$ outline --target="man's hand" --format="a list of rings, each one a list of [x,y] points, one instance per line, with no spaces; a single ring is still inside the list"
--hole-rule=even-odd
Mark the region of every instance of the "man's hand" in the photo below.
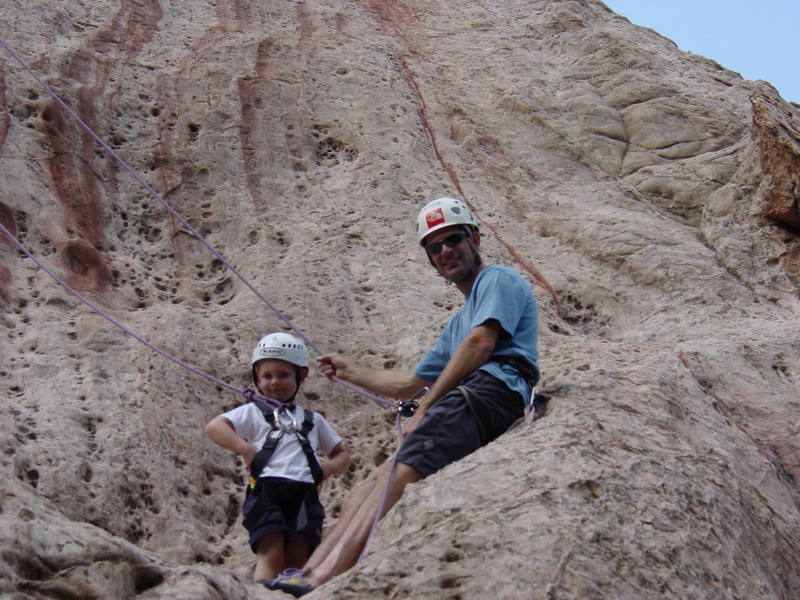
[[[348,371],[352,369],[352,364],[338,354],[327,354],[317,358],[318,367],[327,378],[337,377],[348,382]]]
[[[321,372],[329,379],[336,378],[367,390],[376,394],[399,399],[408,399],[421,387],[432,384],[415,376],[413,372],[394,368],[390,369],[369,367],[354,362],[338,354],[326,354],[316,359]]]
[[[421,404],[416,410],[413,416],[408,419],[405,424],[403,428],[403,436],[406,437],[415,429],[425,414],[426,410]]]

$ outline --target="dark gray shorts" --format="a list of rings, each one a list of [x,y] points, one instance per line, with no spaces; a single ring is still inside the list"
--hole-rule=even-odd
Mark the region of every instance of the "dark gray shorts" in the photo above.
[[[259,478],[254,490],[248,492],[243,507],[243,523],[249,533],[249,541],[252,551],[256,552],[258,540],[266,534],[279,531],[284,533],[285,542],[302,541],[307,543],[312,551],[320,542],[321,531],[324,519],[324,509],[319,500],[314,484],[275,477]]]
[[[483,445],[497,438],[524,414],[524,401],[518,393],[511,390],[500,380],[482,370],[476,370],[461,382],[460,386],[465,386],[469,389],[470,403],[465,399],[464,394],[456,388],[441,398],[430,407],[420,423],[404,441],[399,451],[398,461],[416,469],[425,477],[473,452]],[[480,417],[482,428],[477,425],[476,414]]]

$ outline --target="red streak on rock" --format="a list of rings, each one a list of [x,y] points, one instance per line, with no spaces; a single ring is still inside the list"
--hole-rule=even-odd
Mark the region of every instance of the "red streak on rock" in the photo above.
[[[301,139],[307,120],[302,102],[304,83],[282,84],[271,90],[267,89],[284,62],[288,60],[292,62],[292,70],[302,72],[307,70],[308,55],[313,45],[311,39],[317,30],[305,3],[297,3],[295,14],[299,38],[294,45],[295,51],[288,57],[275,57],[276,48],[273,40],[263,40],[257,48],[254,67],[255,77],[243,77],[238,82],[241,117],[240,135],[244,169],[249,192],[257,208],[262,209],[267,201],[261,188],[260,163],[257,159],[264,146],[263,140],[270,136],[258,130],[264,118],[258,114],[264,103],[263,96],[271,91],[280,95],[279,104],[290,107],[284,116],[287,125],[286,145],[294,161],[293,167],[298,170],[304,169],[304,149]]]
[[[348,19],[346,15],[342,13],[336,13],[336,31],[338,35],[344,32],[346,27],[348,23]]]
[[[6,302],[9,298],[12,280],[12,276],[10,271],[5,265],[0,265],[0,300]]]
[[[2,156],[10,122],[10,118],[7,107],[5,72],[5,61],[0,60],[0,158]],[[7,301],[9,296],[13,279],[10,269],[5,264],[0,264],[0,300]],[[13,218],[12,210],[0,201],[0,222],[11,234],[16,236],[16,224]],[[6,245],[12,246],[11,241],[6,238],[5,235],[0,234],[0,239],[4,242],[0,247],[1,248]]]
[[[0,201],[0,222],[12,235],[16,236],[17,232],[13,214],[10,208]],[[0,235],[0,239],[4,240],[11,248],[14,245],[4,235]]]
[[[243,77],[237,82],[241,114],[240,138],[241,142],[243,164],[247,183],[250,194],[257,206],[263,202],[260,189],[259,180],[259,163],[256,149],[258,142],[257,128],[259,123],[257,112],[260,104],[259,93],[259,85],[269,77],[268,68],[270,55],[273,48],[272,40],[264,40],[258,46],[256,56],[255,77]]]
[[[73,122],[72,118],[57,104],[51,104],[42,113],[45,132],[50,139],[52,156],[48,164],[56,195],[80,235],[99,248],[105,245],[105,233],[103,229],[103,217],[100,202],[101,196],[100,189],[95,176],[87,162],[91,160],[83,151],[76,155],[74,151],[74,139],[81,134]],[[83,110],[82,118],[86,121],[88,117]]]
[[[98,268],[103,259],[98,250],[106,246],[105,221],[102,206],[103,191],[97,173],[112,173],[110,157],[96,158],[97,145],[93,137],[56,103],[51,103],[41,114],[44,130],[48,136],[52,152],[49,167],[55,192],[70,221],[69,227],[82,239],[69,243],[64,251],[64,261],[80,281],[96,290],[107,288],[111,281],[109,268]],[[85,46],[74,53],[63,75],[54,87],[63,89],[78,86],[75,111],[86,124],[102,137],[104,132],[98,128],[97,98],[108,97],[109,104],[115,93],[107,94],[106,89],[114,67],[121,60],[129,60],[140,52],[145,43],[151,39],[162,14],[161,6],[154,0],[123,0],[109,27],[97,33]],[[115,140],[107,140],[113,147]]]
[[[11,272],[7,266],[0,264],[0,299],[7,300],[9,296],[12,282],[12,277]],[[12,212],[8,207],[0,201],[0,222],[12,235],[16,236],[17,232],[15,223]],[[5,235],[0,234],[0,238],[4,243],[0,248],[6,246],[13,247],[11,241],[7,239]],[[0,143],[0,152],[3,146]]]
[[[185,136],[181,135],[178,127],[179,115],[190,110],[193,100],[187,88],[192,80],[194,66],[204,60],[207,54],[215,52],[236,27],[237,9],[241,14],[241,7],[223,2],[217,2],[217,14],[220,22],[210,27],[205,35],[195,41],[185,53],[183,58],[175,64],[169,75],[160,79],[157,86],[157,95],[161,104],[158,143],[153,152],[152,163],[159,180],[159,191],[172,207],[193,226],[197,225],[200,209],[193,191],[199,187],[192,181],[196,172],[192,164],[193,149],[188,146]],[[175,262],[179,269],[181,286],[185,285],[188,277],[184,277],[188,254],[195,242],[194,238],[175,217],[170,216]]]
[[[6,101],[5,66],[5,62],[0,60],[0,157],[2,156],[8,130],[10,118],[8,114]],[[0,299],[7,300],[9,294],[12,281],[12,276],[10,270],[4,265],[0,263]],[[12,210],[0,201],[0,222],[12,235],[16,235],[16,224],[13,218]],[[11,241],[6,238],[5,235],[0,234],[0,239],[3,243],[0,247],[6,246],[13,247]]]
[[[5,72],[5,62],[0,59],[0,157],[2,156],[9,126],[10,118],[7,107]],[[16,227],[11,210],[4,204],[0,201],[0,222],[14,235],[16,235]],[[11,243],[1,234],[0,238],[7,243]]]
[[[404,34],[407,26],[412,24],[415,20],[413,11],[403,3],[396,0],[384,1],[386,0],[368,0],[367,5],[371,11],[375,14],[385,33],[402,41],[406,47],[410,52],[414,52],[413,46]]]
[[[297,9],[296,11],[297,21],[299,25],[300,33],[299,48],[307,48],[307,45],[303,43],[307,41],[313,36],[315,29],[306,6],[302,1],[296,4]]]
[[[219,0],[215,3],[217,22],[209,25],[204,35],[196,39],[170,71],[169,75],[161,78],[157,85],[157,95],[161,104],[158,143],[153,152],[152,162],[159,180],[159,190],[172,207],[195,227],[202,219],[196,191],[202,187],[196,180],[195,149],[190,147],[178,124],[182,114],[190,112],[195,101],[192,92],[195,65],[203,63],[209,55],[214,55],[230,36],[232,31],[247,31],[253,29],[252,5],[245,0]],[[199,244],[175,217],[170,217],[175,261],[182,287],[188,285],[189,277],[185,275],[191,251]],[[196,301],[192,295],[184,294],[189,305]],[[252,176],[247,181],[252,187]],[[254,154],[255,149],[251,148],[250,155]]]
[[[0,156],[2,156],[4,146],[10,123],[10,116],[8,112],[6,94],[5,71],[5,61],[0,60]]]
[[[106,291],[110,286],[112,278],[111,272],[103,256],[95,247],[83,240],[74,240],[67,243],[60,253],[68,273],[66,283],[76,289],[87,289],[98,293]]]
[[[420,121],[426,133],[435,156],[455,188],[481,223],[490,230],[517,262],[530,274],[534,281],[550,294],[558,311],[559,303],[555,290],[542,274],[510,244],[502,238],[496,228],[479,214],[464,192],[460,179],[454,167],[445,158],[439,147],[435,130],[432,125],[424,95],[418,82],[418,78],[405,56],[399,56],[398,61],[402,72],[412,93],[416,99]],[[406,28],[414,22],[413,12],[404,4],[398,1],[367,0],[367,5],[377,17],[384,32],[402,42],[412,57],[417,55],[414,45],[406,34]]]

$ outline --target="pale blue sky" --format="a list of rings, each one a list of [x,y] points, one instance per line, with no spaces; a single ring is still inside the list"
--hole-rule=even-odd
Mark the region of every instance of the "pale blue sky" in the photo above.
[[[675,42],[681,49],[707,57],[750,80],[763,79],[775,86],[785,100],[800,103],[800,49],[796,41],[800,32],[800,0],[602,0],[614,12],[629,19],[632,23],[650,28]]]

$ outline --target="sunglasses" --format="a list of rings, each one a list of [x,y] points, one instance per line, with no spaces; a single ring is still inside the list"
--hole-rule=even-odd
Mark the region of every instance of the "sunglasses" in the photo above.
[[[436,256],[442,251],[444,244],[450,248],[453,248],[459,244],[470,235],[463,231],[459,231],[450,235],[443,240],[426,245],[425,250],[429,256]]]

